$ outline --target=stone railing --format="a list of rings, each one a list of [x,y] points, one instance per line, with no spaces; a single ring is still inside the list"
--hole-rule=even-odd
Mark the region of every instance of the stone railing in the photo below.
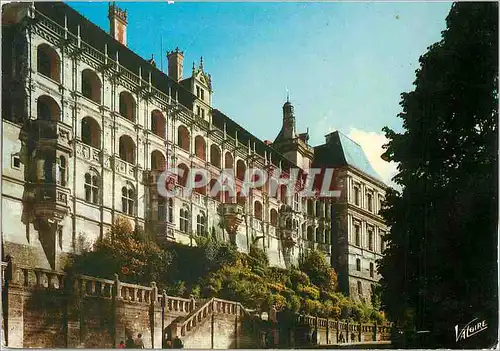
[[[117,299],[121,299],[121,300],[144,304],[150,304],[153,302],[157,301],[157,289],[155,281],[151,283],[151,287],[147,287],[139,285],[121,282],[117,282]]]
[[[101,154],[100,150],[93,147],[89,145],[82,143],[84,142],[77,141],[76,150],[76,154],[84,159],[96,162],[100,162],[100,154]]]
[[[236,315],[242,315],[247,312],[240,303],[216,298],[212,298],[202,305],[192,311],[190,314],[171,324],[172,337],[178,336],[181,337],[185,336],[198,325],[215,313],[219,314]]]
[[[136,175],[136,166],[120,159],[119,157],[115,156],[114,158],[114,162],[115,170],[120,173],[131,177],[135,179]]]
[[[373,324],[353,323],[342,321],[305,315],[299,315],[297,318],[297,322],[304,325],[308,325],[312,329],[319,328],[342,334],[347,334],[343,342],[349,342],[349,340],[356,342],[379,341],[386,341],[390,340],[391,324],[379,325]],[[352,340],[352,336],[354,336],[354,340]]]
[[[113,295],[113,290],[116,283],[115,281],[106,279],[81,275],[77,276],[73,284],[75,291],[79,291],[82,296],[89,297],[97,297],[111,299]]]
[[[165,295],[165,309],[170,312],[191,312],[195,309],[196,304],[194,299],[190,299]]]

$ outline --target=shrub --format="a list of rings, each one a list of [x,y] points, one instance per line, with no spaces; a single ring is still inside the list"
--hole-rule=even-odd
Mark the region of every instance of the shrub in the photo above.
[[[312,286],[305,286],[299,285],[297,289],[299,293],[301,293],[304,298],[306,298],[314,300],[318,300],[320,296],[320,293],[318,289]]]
[[[299,266],[300,270],[308,275],[312,283],[317,286],[326,291],[334,291],[337,287],[337,276],[334,270],[330,266],[327,262],[325,256],[321,252],[314,250],[308,251],[300,258],[300,262]]]

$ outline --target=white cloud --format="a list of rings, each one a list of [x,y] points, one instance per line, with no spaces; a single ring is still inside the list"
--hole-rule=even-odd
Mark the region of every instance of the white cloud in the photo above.
[[[397,164],[393,162],[387,162],[381,159],[381,156],[385,150],[381,147],[388,142],[388,140],[383,133],[369,132],[355,128],[351,128],[348,136],[359,144],[360,144],[372,166],[382,178],[386,184],[399,189],[399,188],[391,179],[397,172]]]

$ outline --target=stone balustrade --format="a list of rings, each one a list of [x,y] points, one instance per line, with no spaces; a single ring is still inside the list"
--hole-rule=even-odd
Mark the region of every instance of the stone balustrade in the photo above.
[[[195,303],[193,299],[182,298],[178,297],[166,296],[166,298],[165,309],[166,309],[171,312],[173,311],[180,312],[191,312],[194,308],[193,303]]]
[[[85,159],[90,161],[99,163],[100,161],[100,156],[101,152],[100,150],[88,145],[83,143],[84,142],[77,141],[76,150],[76,154],[81,157]]]
[[[150,304],[153,302],[157,301],[157,292],[156,283],[154,282],[151,283],[151,287],[147,287],[139,285],[133,284],[128,283],[118,282],[117,289],[117,299],[121,299],[126,301],[139,303],[144,304]]]
[[[106,279],[81,275],[76,277],[75,281],[73,282],[75,291],[79,291],[82,296],[89,297],[95,297],[111,299],[113,294],[113,288],[115,284],[115,281]]]
[[[172,324],[173,337],[178,336],[183,337],[200,323],[214,313],[234,315],[241,315],[246,312],[246,311],[241,304],[237,302],[214,298],[212,298],[196,309],[195,309],[187,316],[180,321]]]

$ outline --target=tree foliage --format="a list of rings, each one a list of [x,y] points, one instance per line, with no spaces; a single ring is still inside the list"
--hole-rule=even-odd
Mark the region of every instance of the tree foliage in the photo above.
[[[114,275],[118,274],[120,280],[132,283],[148,285],[154,281],[161,287],[166,280],[166,273],[172,261],[169,253],[161,250],[155,242],[140,228],[133,229],[129,221],[119,216],[104,237],[97,240],[92,247],[84,245],[83,252],[70,256],[66,270],[72,273],[90,275],[114,280]]]
[[[453,324],[465,325],[474,318],[487,319],[490,328],[470,341],[481,343],[482,347],[490,346],[496,339],[498,311],[497,300],[497,210],[498,83],[498,3],[454,3],[446,20],[447,28],[442,34],[442,40],[432,45],[420,59],[413,91],[402,94],[402,112],[398,115],[403,121],[404,130],[401,134],[384,127],[389,142],[385,147],[384,159],[397,162],[399,172],[393,180],[402,187],[401,193],[391,189],[387,194],[384,215],[391,230],[387,238],[388,248],[378,270],[383,276],[381,283],[383,291],[382,302],[391,319],[401,326],[412,329],[433,331],[433,347],[456,347]]]
[[[328,264],[324,255],[320,252],[316,250],[312,250],[314,251],[309,251],[304,254],[300,261],[299,267],[304,273],[308,275],[312,283],[317,286],[327,291],[335,291],[337,287],[337,276],[333,268]]]

